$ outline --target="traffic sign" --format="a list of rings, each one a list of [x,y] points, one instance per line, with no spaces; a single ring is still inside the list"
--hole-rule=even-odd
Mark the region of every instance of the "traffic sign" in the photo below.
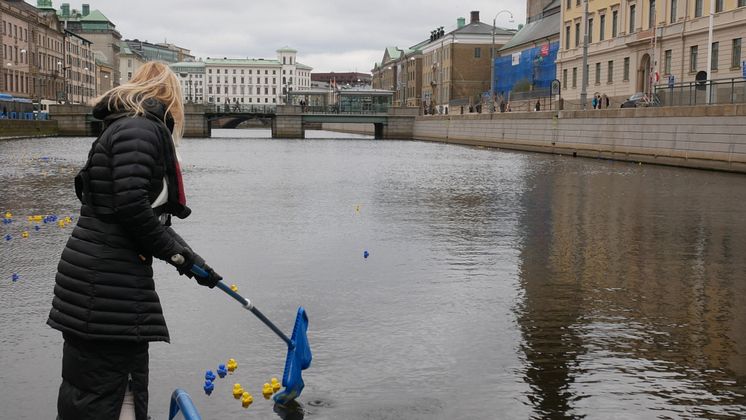
[[[668,87],[673,89],[675,81],[675,76],[673,75],[668,75]]]

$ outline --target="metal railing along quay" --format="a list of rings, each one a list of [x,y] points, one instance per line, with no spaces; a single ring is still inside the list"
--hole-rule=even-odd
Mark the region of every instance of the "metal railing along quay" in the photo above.
[[[276,114],[276,105],[265,105],[243,104],[205,104],[205,112],[210,113],[240,113],[263,114]]]
[[[660,100],[662,106],[687,106],[711,104],[723,104],[746,103],[746,80],[742,78],[730,78],[728,79],[719,79],[695,81],[670,84],[660,84],[655,86],[655,94]],[[709,93],[709,102],[708,99],[708,82],[710,86]]]

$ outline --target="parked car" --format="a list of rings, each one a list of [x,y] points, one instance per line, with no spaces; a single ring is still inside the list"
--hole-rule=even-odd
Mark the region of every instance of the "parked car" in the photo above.
[[[653,93],[650,97],[643,92],[636,92],[621,104],[621,108],[649,107],[650,106],[660,106],[660,102],[657,96]]]

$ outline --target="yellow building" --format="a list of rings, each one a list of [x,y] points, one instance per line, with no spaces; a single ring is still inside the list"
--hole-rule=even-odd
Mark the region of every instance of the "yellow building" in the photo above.
[[[637,92],[651,93],[656,88],[667,87],[670,81],[677,86],[676,95],[686,96],[694,91],[695,97],[701,89],[690,91],[678,90],[679,84],[693,82],[698,74],[712,80],[726,79],[738,83],[742,76],[742,39],[746,33],[746,0],[590,0],[588,4],[588,108],[594,94],[607,95],[611,98],[611,107],[618,107],[622,100]],[[562,93],[566,108],[577,108],[581,94],[583,43],[585,28],[583,21],[584,0],[562,0],[562,27],[560,31],[560,50],[557,60],[557,76],[562,83]],[[708,37],[710,1],[714,1],[713,38],[711,58],[712,70],[708,77],[700,72],[708,71]],[[715,102],[724,102],[726,98],[738,101],[738,93],[726,88],[716,88],[712,94]]]

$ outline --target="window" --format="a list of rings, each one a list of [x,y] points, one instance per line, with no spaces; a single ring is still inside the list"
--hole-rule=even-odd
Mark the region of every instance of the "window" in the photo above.
[[[655,27],[656,21],[655,23],[656,17],[656,1],[654,0],[650,0],[649,3],[649,11],[648,28],[651,29]]]
[[[572,79],[572,87],[575,88],[577,87],[577,67],[575,67],[573,68]]]
[[[711,65],[711,69],[713,70],[717,70],[718,68],[719,45],[719,42],[713,42],[712,44]]]
[[[635,32],[635,21],[636,17],[635,16],[635,12],[636,6],[634,5],[630,5],[629,18],[629,29],[628,33],[630,33],[630,34]],[[701,1],[703,0],[699,0],[697,1]]]
[[[562,85],[566,87],[567,86],[568,76],[568,71],[567,69],[563,69],[563,78]]]
[[[594,19],[590,18],[588,20],[588,42],[589,44],[593,42],[592,40],[593,28],[593,20]]]
[[[566,9],[570,9],[571,7],[571,0],[567,0],[566,3]]]
[[[598,85],[600,84],[601,76],[601,63],[599,62],[600,63],[596,63],[595,68],[596,72],[595,73],[595,84]]]
[[[692,46],[690,49],[690,69],[689,67],[690,72],[696,72],[697,66],[697,62],[698,46]]]
[[[695,17],[701,17],[703,13],[703,0],[695,0]]]
[[[607,83],[612,83],[613,81],[613,72],[614,64],[613,60],[609,60],[611,61],[608,61],[607,76]]]
[[[670,23],[675,23],[677,19],[677,0],[671,0],[670,19]]]
[[[474,58],[481,58],[481,49],[480,47],[476,47],[474,50]]]
[[[630,62],[630,58],[625,56],[623,66],[623,80],[625,81],[629,81]]]
[[[599,40],[602,41],[605,39],[605,21],[606,19],[605,14],[601,14],[599,18]]]
[[[671,74],[671,72],[672,50],[668,49],[670,50],[665,50],[664,55],[664,74]]]
[[[745,7],[746,5],[746,0],[738,0],[737,7]]]
[[[715,5],[715,12],[718,13],[723,11],[723,0],[716,0]]]
[[[565,49],[568,50],[570,49],[570,27],[568,24],[565,29]]]
[[[732,40],[732,59],[731,68],[741,68],[741,38],[737,38]]]
[[[618,33],[618,12],[619,11],[615,10],[612,13],[612,37],[617,37]]]
[[[575,24],[575,47],[578,47],[579,45],[580,33],[580,24],[579,22]]]

